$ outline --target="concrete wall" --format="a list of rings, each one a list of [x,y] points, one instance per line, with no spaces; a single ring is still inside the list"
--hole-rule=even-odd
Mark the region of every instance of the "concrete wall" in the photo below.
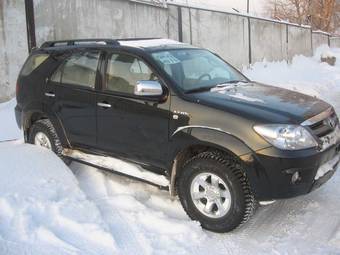
[[[167,9],[143,4],[135,3],[124,0],[47,0],[35,1],[35,16],[37,39],[38,45],[47,40],[78,38],[118,38],[141,37],[165,37],[178,39],[177,8],[173,7]]]
[[[340,37],[332,37],[334,38],[330,38],[330,47],[339,47],[340,49]]]
[[[313,52],[312,45],[312,37],[310,28],[306,28],[297,26],[293,26],[291,25],[287,27],[288,29],[287,33],[288,37],[287,39],[288,45],[287,44],[288,51],[288,60],[290,60],[295,56],[293,55],[297,55],[301,54],[307,56],[311,56]]]
[[[327,46],[329,42],[329,38],[328,34],[317,32],[313,32],[312,35],[312,42],[313,48],[314,50],[318,48],[320,46],[326,44]]]
[[[287,40],[286,31],[287,25],[263,20],[254,19],[250,19],[251,43],[251,47],[252,63],[264,60],[265,59],[269,61],[274,61],[278,60],[287,59]]]
[[[190,43],[196,46],[207,48],[215,52],[228,61],[238,67],[242,67],[242,65],[249,63],[249,50],[248,27],[248,20],[244,17],[222,13],[193,9],[184,11],[183,23],[192,25],[190,26],[184,26],[183,33],[184,42]]]
[[[0,102],[5,101],[14,96],[16,80],[20,69],[27,56],[28,52],[26,33],[24,1],[20,0],[0,0]]]

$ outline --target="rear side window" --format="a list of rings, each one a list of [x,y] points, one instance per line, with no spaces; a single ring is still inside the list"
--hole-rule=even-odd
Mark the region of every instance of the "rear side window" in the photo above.
[[[45,61],[49,56],[49,54],[36,54],[29,57],[29,58],[24,65],[21,72],[21,75],[28,75],[31,73]]]
[[[61,83],[66,84],[72,84],[90,87],[94,88],[96,79],[97,68],[99,60],[99,52],[85,52],[81,53],[77,53],[68,58],[66,62],[64,63],[63,68],[61,75]],[[56,73],[56,79],[58,79],[58,75]]]

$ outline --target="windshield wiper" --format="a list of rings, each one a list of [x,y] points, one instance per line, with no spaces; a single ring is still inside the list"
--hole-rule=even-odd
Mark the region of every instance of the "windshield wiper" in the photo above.
[[[241,80],[233,80],[229,81],[217,84],[212,88],[214,89],[218,89],[222,88],[220,89],[229,88],[234,88],[238,86],[239,84],[237,83],[243,83],[247,84],[251,83],[249,81]]]
[[[219,84],[215,85],[218,86],[223,86],[225,84],[240,83],[249,83],[249,81],[243,80],[232,80]]]
[[[185,91],[186,94],[195,93],[207,91],[216,86],[203,86],[205,87],[201,87],[190,89]]]
[[[221,83],[211,86],[207,86],[201,87],[190,89],[184,92],[188,94],[192,93],[195,93],[202,92],[210,90],[214,88],[225,87],[231,84],[240,83],[238,82],[245,83],[249,83],[249,81],[241,80],[233,80],[229,81]]]

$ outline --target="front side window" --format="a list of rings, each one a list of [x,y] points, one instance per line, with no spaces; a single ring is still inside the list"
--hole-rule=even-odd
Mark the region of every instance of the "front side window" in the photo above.
[[[180,49],[178,50],[174,50],[160,51],[152,53],[152,56],[163,70],[186,92],[202,88],[211,88],[219,84],[223,84],[240,81],[248,81],[244,76],[231,66],[218,57],[207,50],[195,49]]]
[[[129,94],[133,94],[135,86],[137,83],[137,81],[144,80],[154,80],[155,76],[148,66],[144,62],[137,58],[133,56],[125,54],[112,54],[108,61],[107,69],[106,74],[106,89],[111,91]]]
[[[99,59],[99,52],[84,52],[80,53],[76,53],[69,57],[63,65],[61,76],[61,83],[66,84],[72,84],[77,85],[94,88],[96,79],[97,70]],[[52,79],[59,79],[58,69]]]

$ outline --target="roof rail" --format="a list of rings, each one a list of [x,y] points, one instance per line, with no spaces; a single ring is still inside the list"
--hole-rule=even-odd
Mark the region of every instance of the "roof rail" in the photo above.
[[[44,48],[62,46],[69,46],[85,44],[98,44],[115,45],[115,46],[119,45],[119,42],[117,40],[113,39],[76,39],[74,40],[65,40],[51,41],[47,41],[42,44],[40,48]]]
[[[151,37],[149,38],[129,38],[115,39],[118,41],[131,41],[146,40],[150,40],[163,39],[160,37]]]

